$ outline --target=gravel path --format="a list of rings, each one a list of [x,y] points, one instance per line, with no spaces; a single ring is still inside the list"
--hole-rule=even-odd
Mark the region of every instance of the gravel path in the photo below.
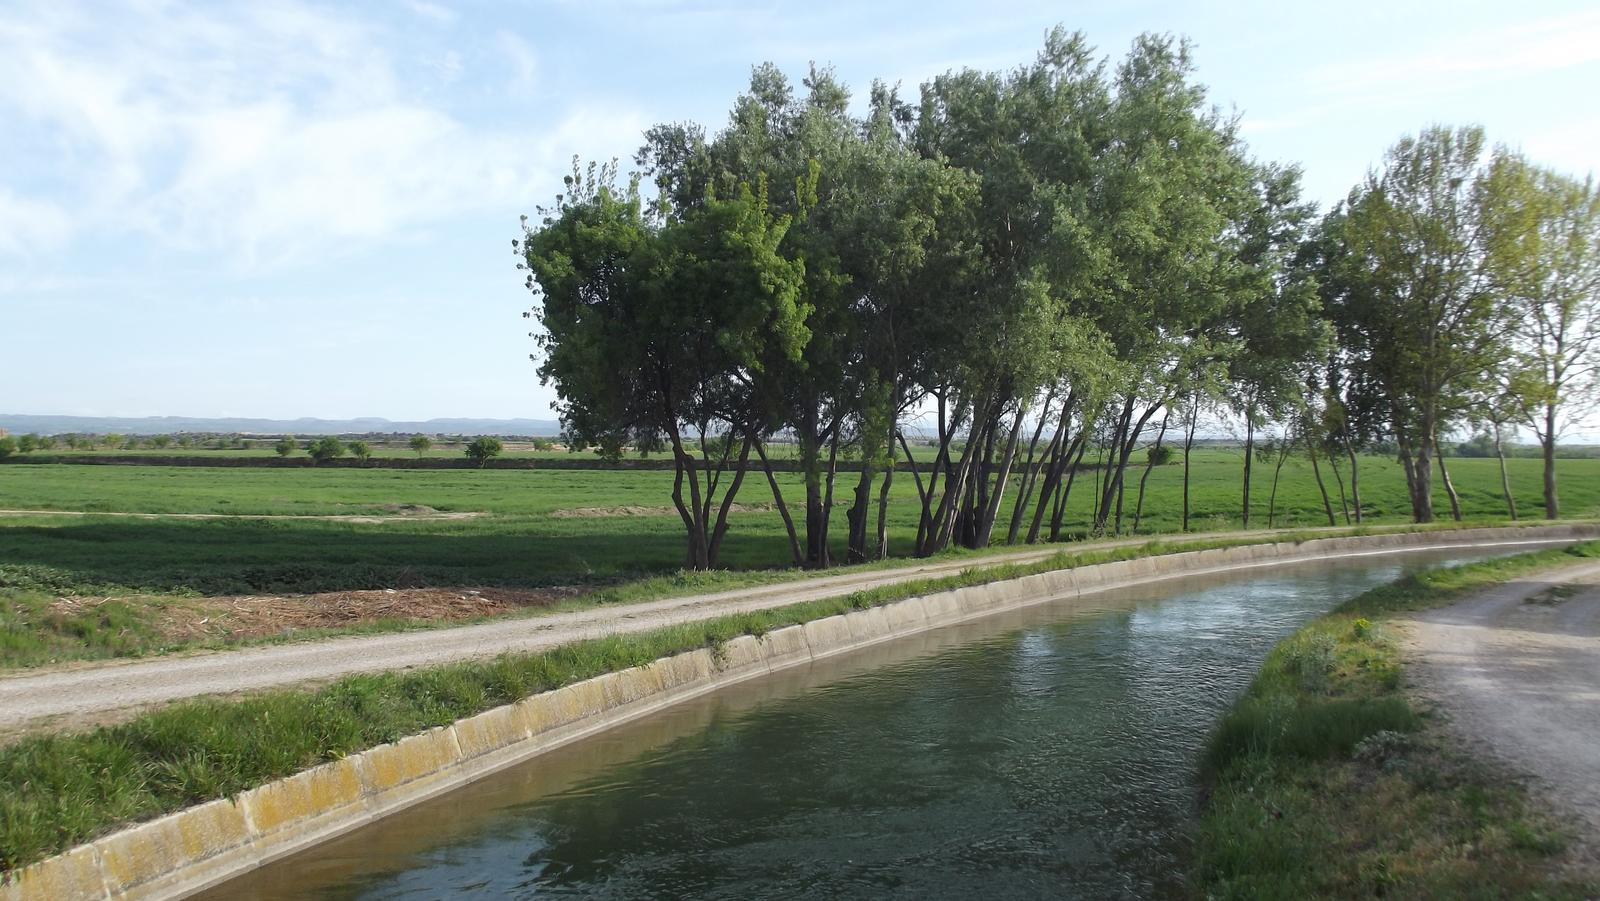
[[[1412,663],[1408,668],[1422,693],[1448,712],[1452,729],[1470,745],[1533,779],[1533,787],[1578,827],[1581,856],[1600,859],[1600,563],[1555,570],[1494,588],[1450,607],[1413,616],[1404,622]]]
[[[421,631],[360,636],[86,665],[0,677],[0,733],[15,734],[41,725],[70,726],[119,718],[108,714],[199,695],[224,694],[327,680],[352,673],[403,669],[536,649],[617,633],[639,632],[699,619],[769,608],[917,579],[951,575],[963,570],[1045,559],[1061,550],[1060,546],[984,557],[885,570],[854,572],[806,580],[678,598]],[[1146,542],[1140,539],[1080,546],[1084,548]]]
[[[849,572],[798,581],[685,597],[412,632],[357,636],[127,661],[75,665],[0,677],[0,740],[35,730],[68,728],[123,719],[136,710],[190,697],[227,694],[326,681],[352,673],[397,670],[541,649],[611,634],[640,632],[711,617],[770,608],[902,582],[956,574],[961,571],[1045,559],[1063,550],[1081,551],[1150,543],[1151,539],[1137,538],[1042,548],[883,570]],[[1465,546],[1461,539],[1443,533],[1427,547]],[[1543,538],[1530,531],[1527,541],[1495,543],[1536,544],[1572,540]],[[1164,544],[1214,540],[1217,536],[1196,535],[1186,539],[1165,537]],[[1353,557],[1394,552],[1378,550],[1350,553]],[[1250,537],[1270,542],[1274,534],[1264,531]]]

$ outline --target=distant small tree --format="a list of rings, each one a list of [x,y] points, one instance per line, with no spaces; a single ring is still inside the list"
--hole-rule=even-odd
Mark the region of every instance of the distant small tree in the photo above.
[[[324,436],[313,441],[308,444],[307,451],[314,464],[323,462],[340,457],[346,452],[346,446],[335,436]]]
[[[152,446],[158,449],[164,449],[168,447],[173,439],[168,435],[156,435],[151,438],[150,442]]]
[[[45,435],[37,437],[37,445],[40,450],[53,450],[56,444],[55,436]]]
[[[1172,461],[1174,453],[1171,447],[1163,444],[1149,446],[1147,453],[1147,461],[1151,467],[1165,466]]]
[[[554,444],[551,440],[544,438],[534,438],[531,442],[532,448],[536,451],[548,451],[553,450]]]
[[[19,437],[17,441],[17,448],[20,453],[30,453],[40,447],[40,439],[38,435],[34,433],[28,433]]]
[[[123,446],[126,439],[124,435],[116,433],[109,433],[103,436],[102,441],[105,447],[113,449]]]
[[[361,440],[351,441],[348,447],[350,454],[363,464],[371,458],[373,452],[371,446],[367,441]]]
[[[274,451],[281,457],[287,457],[293,453],[297,448],[297,443],[292,435],[286,435],[274,444]]]
[[[488,460],[501,454],[504,445],[500,439],[490,436],[480,436],[472,441],[467,447],[465,452],[467,456],[481,467],[485,466]]]
[[[253,448],[254,444],[253,440],[249,439],[240,439],[239,444],[240,449],[248,450]]]
[[[18,446],[17,440],[8,435],[6,436],[0,436],[0,459],[4,459],[13,455],[17,452]]]
[[[434,442],[430,437],[424,434],[416,434],[409,441],[410,448],[416,453],[419,458],[426,454],[432,447]]]

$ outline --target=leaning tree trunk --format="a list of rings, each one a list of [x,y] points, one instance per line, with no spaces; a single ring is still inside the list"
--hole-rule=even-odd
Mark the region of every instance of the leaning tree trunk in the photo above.
[[[1543,488],[1546,518],[1551,520],[1560,518],[1560,509],[1557,486],[1556,461],[1556,405],[1547,403],[1545,413],[1545,428],[1541,440],[1543,456]]]
[[[1146,490],[1147,482],[1154,467],[1161,450],[1164,437],[1170,417],[1170,410],[1165,415],[1159,428],[1158,435],[1139,483],[1135,512],[1132,529],[1133,534],[1138,534],[1142,518],[1142,511]]]
[[[1445,456],[1441,449],[1436,455],[1442,483],[1446,490],[1450,505],[1453,521],[1462,522],[1462,514],[1459,497],[1445,462]]]
[[[1269,530],[1275,527],[1276,496],[1281,476],[1281,471],[1287,459],[1289,450],[1289,444],[1286,435],[1282,439],[1283,443],[1279,450],[1273,473],[1273,477],[1269,493],[1269,519],[1268,526]]]
[[[1314,441],[1307,441],[1308,453],[1317,485],[1320,492],[1329,526],[1336,526],[1336,521],[1328,492],[1321,474]]]
[[[1363,518],[1362,503],[1359,491],[1359,480],[1358,455],[1353,442],[1346,439],[1346,447],[1350,468],[1350,496],[1354,514],[1354,520],[1357,525],[1362,524]]]
[[[1182,531],[1186,533],[1190,531],[1190,521],[1191,503],[1190,496],[1191,474],[1191,456],[1197,424],[1198,412],[1198,404],[1195,404],[1190,414],[1190,420],[1186,431],[1184,447],[1183,480]]]
[[[1508,507],[1509,516],[1512,521],[1518,521],[1516,504],[1509,479],[1505,455],[1503,449],[1501,428],[1499,423],[1494,423],[1494,442],[1495,450],[1498,461],[1503,491]]]
[[[759,440],[754,442],[754,447],[766,476],[777,508],[785,528],[791,551],[793,563],[797,568],[804,565],[805,557],[792,516],[783,496],[763,443]]]
[[[1242,485],[1242,528],[1248,529],[1250,523],[1252,462],[1254,454],[1254,439],[1253,410],[1247,408],[1246,415],[1246,438]]]

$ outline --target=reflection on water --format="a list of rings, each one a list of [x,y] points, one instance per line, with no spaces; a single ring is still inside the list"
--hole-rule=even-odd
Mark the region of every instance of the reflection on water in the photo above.
[[[1195,804],[1194,760],[1220,710],[1247,685],[1267,649],[1291,630],[1339,601],[1412,568],[1466,557],[1457,550],[1298,566],[1234,576],[1192,578],[1095,596],[1088,608],[1038,607],[909,638],[727,689],[552,753],[225,885],[209,898],[525,898],[566,895],[619,898],[888,897],[922,898],[1143,897],[1178,894],[1187,825]]]

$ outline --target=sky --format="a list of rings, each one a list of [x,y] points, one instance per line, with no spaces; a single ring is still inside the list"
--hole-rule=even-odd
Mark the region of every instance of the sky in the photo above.
[[[1077,30],[1112,58],[1147,30],[1188,36],[1212,102],[1239,115],[1255,156],[1302,165],[1307,196],[1327,206],[1344,195],[1399,137],[1433,123],[1474,124],[1539,162],[1582,175],[1600,168],[1600,9],[1591,2],[1140,2],[738,2],[734,0],[564,0],[560,2],[132,3],[0,0],[0,358],[6,369],[0,413],[95,415],[550,418],[551,392],[538,384],[523,312],[533,304],[511,250],[521,215],[552,199],[573,159],[629,161],[652,122],[690,120],[718,127],[757,62],[773,61],[798,81],[811,61],[829,65],[863,97],[873,78],[900,83],[907,97],[927,78],[955,68],[1004,69],[1030,61],[1054,24]]]

